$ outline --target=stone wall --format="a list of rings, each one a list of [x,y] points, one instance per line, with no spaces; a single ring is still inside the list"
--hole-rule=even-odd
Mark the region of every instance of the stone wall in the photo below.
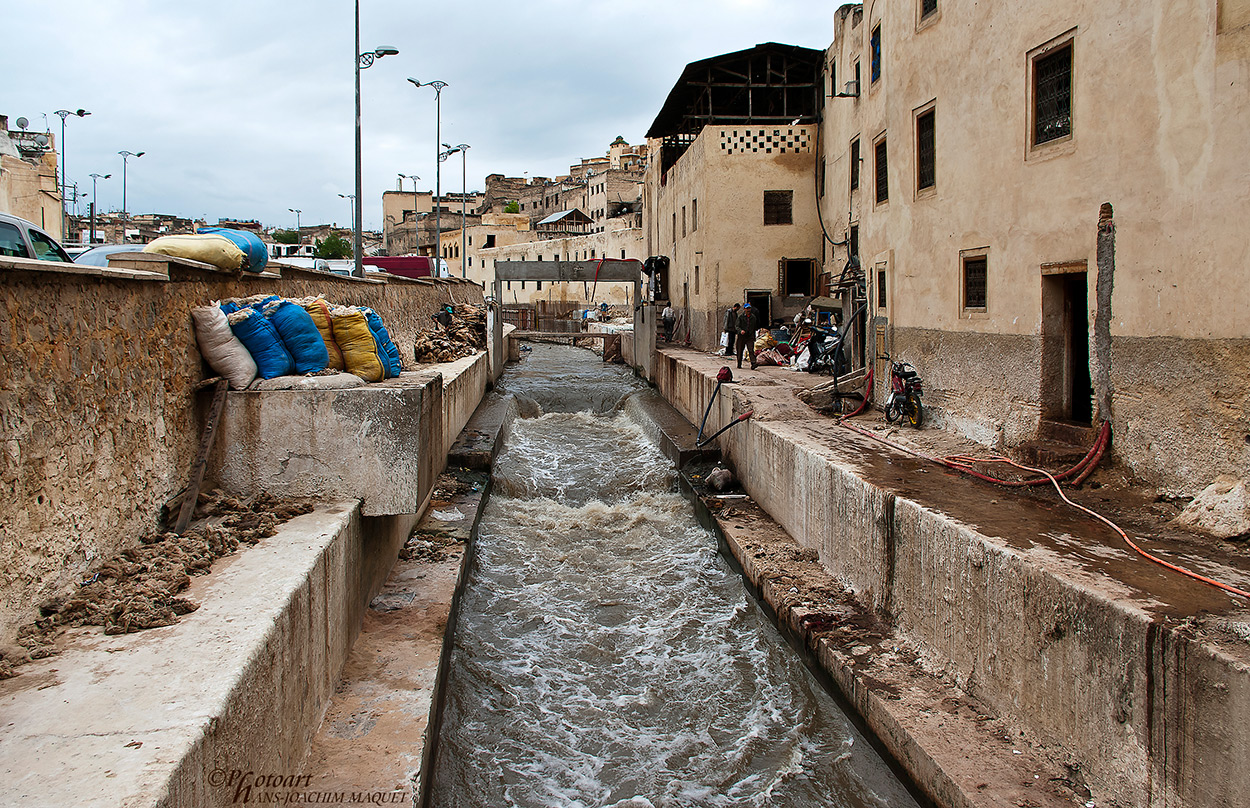
[[[196,348],[189,310],[218,299],[264,293],[293,297],[323,294],[332,302],[370,306],[380,314],[405,358],[405,368],[415,368],[411,342],[439,306],[453,300],[481,303],[481,289],[470,283],[397,279],[382,281],[353,279],[290,268],[261,275],[223,273],[178,260],[142,263],[149,271],[103,270],[0,258],[0,508],[0,644],[11,642],[18,624],[32,618],[36,605],[79,582],[93,564],[158,528],[164,504],[185,485],[208,405],[208,393],[195,393],[195,383],[210,375]]]

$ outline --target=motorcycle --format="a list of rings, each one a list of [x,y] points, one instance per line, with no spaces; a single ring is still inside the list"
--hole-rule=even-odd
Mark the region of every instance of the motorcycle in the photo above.
[[[899,422],[904,416],[913,427],[918,428],[923,424],[924,410],[921,398],[923,391],[922,381],[912,365],[902,361],[895,361],[887,354],[881,357],[891,362],[891,372],[890,379],[891,389],[884,406],[886,420],[891,423]]]
[[[831,374],[836,377],[848,372],[848,365],[843,348],[843,340],[836,325],[827,328],[810,324],[810,321],[806,321],[811,331],[811,335],[807,343],[809,361],[806,370],[812,373]]]

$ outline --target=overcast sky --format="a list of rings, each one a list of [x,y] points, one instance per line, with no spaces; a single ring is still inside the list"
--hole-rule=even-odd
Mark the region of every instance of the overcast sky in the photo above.
[[[122,150],[147,153],[128,162],[126,202],[131,213],[160,212],[192,217],[258,219],[266,225],[293,227],[298,207],[302,224],[350,223],[350,202],[337,196],[354,191],[353,1],[349,0],[174,2],[167,0],[47,0],[34,4],[4,0],[4,79],[0,84],[0,113],[61,135],[56,109],[88,109],[90,117],[68,119],[65,139],[68,179],[89,192],[91,173],[114,175],[97,183],[100,210],[122,209]],[[486,174],[557,176],[582,157],[602,156],[616,135],[638,144],[686,63],[771,41],[822,49],[830,43],[837,2],[814,0],[453,0],[439,4],[398,0],[361,0],[361,51],[388,44],[401,50],[362,71],[364,227],[381,229],[381,191],[396,188],[397,174],[418,174],[422,190],[434,188],[435,102],[433,89],[409,85],[407,77],[448,82],[442,93],[442,141],[467,144],[468,190],[482,190]],[[443,192],[461,189],[461,164],[458,154],[443,164]]]

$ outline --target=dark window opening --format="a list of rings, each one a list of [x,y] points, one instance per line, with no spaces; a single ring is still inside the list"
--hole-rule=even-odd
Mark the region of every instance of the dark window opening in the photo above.
[[[850,255],[858,257],[859,253],[859,225],[850,225],[848,240],[849,242],[848,247]]]
[[[925,18],[936,11],[938,4],[937,0],[922,0],[921,5],[921,19]]]
[[[829,63],[830,89],[829,95],[832,96],[838,93],[836,61],[832,60]]]
[[[880,78],[881,72],[881,28],[878,24],[872,31],[870,42],[871,56],[871,78],[873,83],[877,82]]]
[[[859,188],[860,176],[860,142],[858,138],[851,142],[850,157],[850,186],[851,190],[855,190]]]
[[[859,61],[854,62],[854,78],[856,95],[859,94],[861,86],[861,74]]]
[[[877,308],[886,308],[887,302],[886,273],[884,269],[877,269]]]
[[[809,259],[781,259],[780,264],[781,275],[779,287],[783,295],[811,296],[816,294],[816,261]]]
[[[935,132],[935,110],[930,110],[917,117],[917,189],[925,189],[934,187],[936,183]]]
[[[764,214],[763,221],[764,225],[788,225],[793,223],[792,214],[793,191],[787,190],[783,191],[764,191]]]
[[[1072,48],[1070,43],[1034,61],[1034,111],[1035,115],[1034,144],[1040,144],[1072,135],[1071,106]]]
[[[875,145],[875,162],[876,200],[878,204],[888,201],[889,192],[888,185],[887,142],[884,138]]]
[[[964,309],[985,309],[987,305],[987,258],[983,256],[965,258],[963,263],[964,275]]]
[[[484,248],[495,248],[495,237],[494,233],[486,236]]]

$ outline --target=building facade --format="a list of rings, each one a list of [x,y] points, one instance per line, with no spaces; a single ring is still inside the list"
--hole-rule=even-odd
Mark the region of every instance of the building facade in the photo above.
[[[878,397],[888,376],[887,352],[914,364],[926,381],[926,402],[936,419],[985,444],[1009,450],[1049,433],[1051,424],[1112,424],[1115,454],[1140,480],[1175,493],[1195,493],[1220,473],[1244,476],[1250,460],[1250,317],[1243,290],[1250,248],[1236,223],[1247,209],[1250,142],[1250,4],[1241,0],[1155,0],[1127,9],[1074,0],[1043,5],[963,0],[878,0],[835,11],[833,40],[819,63],[820,124],[805,126],[807,154],[768,154],[730,165],[734,128],[717,123],[688,134],[658,118],[653,130],[667,152],[680,135],[693,142],[676,160],[653,161],[645,189],[649,252],[673,256],[674,300],[707,283],[710,245],[720,248],[718,304],[743,298],[751,287],[781,295],[789,281],[777,269],[781,257],[816,258],[826,284],[844,277],[849,255],[865,307],[866,357],[877,364]],[[723,239],[757,226],[768,191],[794,190],[794,238],[732,240],[734,257],[724,256]],[[691,292],[694,344],[708,347],[716,322]],[[753,138],[788,135],[791,128],[756,127]],[[685,99],[687,117],[698,120],[700,98]],[[698,232],[691,221],[698,198]]]

